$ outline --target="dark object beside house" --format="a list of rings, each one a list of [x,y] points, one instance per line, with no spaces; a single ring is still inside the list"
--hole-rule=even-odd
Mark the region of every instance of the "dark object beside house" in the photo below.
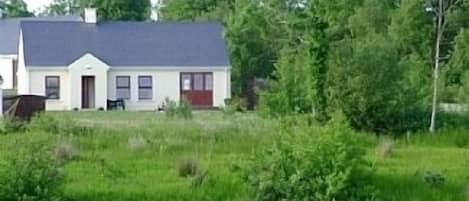
[[[19,120],[28,121],[37,113],[45,111],[45,103],[46,97],[42,96],[30,95],[22,95],[18,96],[4,97],[3,100],[3,106],[4,116],[10,118],[18,119]]]
[[[125,101],[123,99],[120,99],[116,100],[107,100],[107,109],[110,110],[116,110],[120,108],[120,109],[125,110]]]

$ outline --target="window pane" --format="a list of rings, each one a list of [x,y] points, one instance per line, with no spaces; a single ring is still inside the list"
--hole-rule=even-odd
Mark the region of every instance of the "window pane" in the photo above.
[[[46,76],[45,81],[45,96],[49,99],[60,99],[60,78],[56,76]]]
[[[46,87],[59,87],[59,81],[58,77],[46,77]]]
[[[151,100],[153,97],[153,90],[150,88],[142,88],[144,89],[139,89],[139,99],[142,100]]]
[[[119,99],[130,99],[130,89],[126,88],[119,88],[117,89],[116,90],[116,98]]]
[[[210,91],[213,89],[213,78],[212,74],[205,74],[205,90]]]
[[[130,87],[130,77],[126,76],[118,76],[117,78],[116,76],[117,82],[117,87],[121,88]]]
[[[205,89],[203,87],[204,78],[203,74],[194,74],[194,90],[201,90]]]
[[[47,88],[46,91],[46,97],[49,99],[58,99],[60,98],[59,93],[59,89],[57,88]]]
[[[184,91],[190,91],[191,89],[191,75],[189,74],[182,74],[181,83],[182,87]]]
[[[148,76],[140,76],[139,79],[139,87],[145,87],[149,88],[147,87],[151,88],[152,86],[152,77]]]

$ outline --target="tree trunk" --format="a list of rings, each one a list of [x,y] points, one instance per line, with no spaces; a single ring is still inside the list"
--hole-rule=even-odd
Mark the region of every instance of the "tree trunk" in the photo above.
[[[433,77],[433,91],[432,106],[432,110],[430,126],[429,130],[432,134],[433,133],[435,132],[436,122],[436,115],[438,107],[438,85],[439,77],[440,55],[440,48],[441,42],[443,35],[443,18],[444,13],[443,0],[439,0],[439,7],[437,15],[437,22],[437,35],[435,51],[435,57]]]

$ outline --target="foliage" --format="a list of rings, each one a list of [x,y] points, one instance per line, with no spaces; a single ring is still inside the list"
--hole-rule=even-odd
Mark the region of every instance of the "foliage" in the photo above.
[[[8,18],[27,17],[31,17],[35,15],[27,10],[27,4],[23,1],[25,0],[7,0],[3,2],[0,2],[0,4],[3,3],[2,8],[3,6],[3,17]]]
[[[287,120],[260,118],[253,112],[239,113],[227,119],[221,111],[199,111],[195,113],[192,120],[182,121],[167,118],[164,113],[146,112],[112,111],[106,112],[90,112],[52,112],[47,114],[59,119],[71,119],[80,126],[89,126],[93,131],[91,135],[60,136],[42,131],[32,131],[19,135],[0,135],[0,172],[8,172],[3,167],[9,156],[18,155],[16,150],[27,147],[26,141],[44,139],[43,145],[50,145],[52,152],[60,139],[71,142],[79,151],[79,157],[65,164],[60,168],[66,179],[63,187],[67,200],[82,200],[105,201],[113,200],[130,201],[153,200],[179,200],[183,201],[200,200],[253,200],[249,193],[254,190],[247,184],[242,170],[249,164],[253,152],[272,147],[279,131],[286,133],[300,133],[309,129],[320,129],[310,114],[303,122],[299,119],[307,115],[294,115]],[[409,140],[399,137],[395,138],[394,156],[385,160],[376,160],[375,150],[378,143],[376,135],[371,134],[363,135],[364,139],[356,140],[360,147],[367,150],[366,160],[373,161],[373,167],[376,171],[373,177],[373,183],[377,188],[382,200],[410,201],[421,200],[429,201],[454,200],[465,200],[463,191],[467,184],[468,173],[467,168],[469,149],[457,147],[456,142],[469,138],[468,129],[460,128],[440,128],[434,136],[423,131],[419,134],[409,133]],[[183,178],[179,177],[176,165],[189,158],[195,158],[203,171],[195,178]],[[444,174],[446,181],[442,188],[432,189],[423,181],[423,173],[428,170]],[[132,152],[129,148],[129,138],[143,137],[149,143],[141,150]],[[320,138],[321,132],[311,136]],[[209,174],[204,178],[205,169]]]
[[[18,120],[14,118],[7,117],[3,117],[3,119],[1,119],[0,126],[0,134],[4,134],[19,133],[25,131],[26,127],[26,123],[22,121]]]
[[[93,130],[86,126],[79,125],[71,119],[66,117],[61,118],[47,113],[40,113],[32,118],[31,122],[27,126],[29,132],[45,132],[53,134],[64,135],[88,135],[94,132]]]
[[[46,9],[44,14],[49,15],[81,14],[84,8],[89,7],[93,7],[97,8],[97,15],[100,20],[111,21],[111,20],[118,21],[146,21],[150,20],[152,8],[151,1],[149,0],[134,0],[130,1],[126,0],[54,0]]]
[[[0,174],[0,200],[11,201],[56,201],[63,200],[61,186],[63,183],[63,178],[52,156],[51,150],[48,147],[41,144],[27,144],[22,152],[14,156],[11,156],[7,162],[6,171]]]
[[[245,112],[247,109],[246,103],[245,99],[241,98],[233,98],[231,99],[226,99],[225,102],[225,106],[223,109],[224,114],[227,115],[231,115],[236,113],[237,112]]]
[[[428,171],[427,171],[424,176],[424,180],[430,187],[435,188],[441,187],[445,182],[445,177],[439,173],[435,173]]]
[[[419,107],[415,107],[411,104],[415,94],[410,94],[406,91],[402,90],[403,70],[399,63],[399,59],[396,47],[381,35],[373,34],[364,39],[352,42],[350,53],[350,59],[341,66],[340,73],[343,77],[337,85],[339,107],[345,114],[353,127],[357,128],[381,133],[396,132],[403,132],[410,130],[421,128],[425,123],[425,110],[421,111]]]
[[[167,117],[170,118],[178,117],[186,119],[191,119],[192,117],[192,107],[190,103],[185,99],[181,100],[179,103],[179,104],[174,101],[173,101],[166,97],[164,106],[165,112]]]
[[[55,160],[58,165],[62,165],[71,160],[76,159],[79,155],[79,151],[75,144],[69,139],[59,139],[56,144],[55,147],[54,152]]]
[[[163,20],[180,21],[191,20],[189,21],[210,20],[224,20],[233,7],[235,2],[234,0],[171,0],[165,2],[165,6],[161,9]]]
[[[337,127],[331,126],[331,127],[301,130],[294,133],[282,133],[280,137],[272,148],[268,148],[259,155],[255,157],[252,168],[249,171],[249,182],[253,188],[253,192],[255,196],[254,200],[267,200],[271,201],[282,200],[311,200],[326,201],[335,200],[339,201],[344,200],[376,200],[376,195],[373,187],[371,184],[371,170],[369,164],[364,159],[364,150],[357,145],[355,134],[349,129],[342,126]]]
[[[42,13],[43,15],[56,16],[66,15],[79,14],[82,12],[83,7],[82,2],[85,2],[82,0],[54,0],[54,1],[50,3]]]
[[[181,177],[191,177],[196,176],[199,172],[199,165],[196,160],[191,159],[189,160],[185,160],[179,163],[177,167],[178,175]]]

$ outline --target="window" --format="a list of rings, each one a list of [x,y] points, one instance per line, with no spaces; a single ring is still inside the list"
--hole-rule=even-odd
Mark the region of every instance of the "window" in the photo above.
[[[211,73],[181,73],[181,85],[182,91],[212,91],[213,89],[213,74]]]
[[[152,76],[140,76],[138,77],[139,89],[139,100],[152,100],[153,98],[153,83]]]
[[[182,90],[184,91],[188,91],[192,90],[192,81],[191,74],[185,73],[183,74],[182,74],[181,78],[181,82]]]
[[[207,73],[209,74],[205,74],[205,90],[208,91],[212,91],[213,89],[213,77],[211,73]]]
[[[194,74],[194,90],[198,91],[202,91],[204,88],[204,74],[198,73],[199,74]]]
[[[116,98],[119,99],[130,99],[131,95],[130,90],[130,76],[117,76],[116,79]]]
[[[58,76],[46,76],[45,81],[45,90],[46,88],[45,94],[48,100],[49,99],[56,99],[54,100],[60,99],[60,77]]]

